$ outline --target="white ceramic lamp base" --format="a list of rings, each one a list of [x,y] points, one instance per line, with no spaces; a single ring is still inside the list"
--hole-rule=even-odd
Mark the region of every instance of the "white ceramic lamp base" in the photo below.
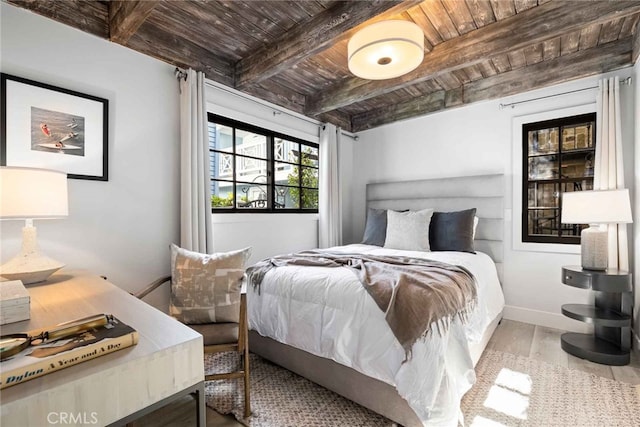
[[[0,276],[10,280],[20,280],[25,284],[37,283],[45,280],[52,274],[64,266],[64,264],[42,255],[39,251],[36,238],[36,228],[29,224],[22,229],[23,239],[21,252],[16,256],[0,267]]]
[[[593,270],[606,270],[608,266],[608,233],[605,227],[602,228],[598,225],[590,224],[590,227],[582,230],[581,235],[581,264],[584,269]]]

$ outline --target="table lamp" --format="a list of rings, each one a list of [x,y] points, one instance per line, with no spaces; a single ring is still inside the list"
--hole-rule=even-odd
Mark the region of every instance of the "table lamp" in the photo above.
[[[52,274],[65,265],[42,255],[38,248],[36,237],[36,229],[33,225],[33,219],[44,219],[59,218],[68,216],[68,204],[67,175],[61,172],[41,169],[19,167],[0,167],[0,220],[13,220],[20,219],[25,220],[25,226],[22,230],[22,248],[19,254],[4,264],[0,266],[0,276],[10,280],[21,280],[25,285],[46,280]]]
[[[588,228],[583,229],[581,233],[581,263],[583,268],[591,270],[606,270],[608,265],[608,233],[605,227],[601,229],[600,224],[632,223],[632,218],[629,194],[628,188],[617,190],[587,191],[564,192],[562,198],[562,211],[561,222],[567,224],[590,224]]]

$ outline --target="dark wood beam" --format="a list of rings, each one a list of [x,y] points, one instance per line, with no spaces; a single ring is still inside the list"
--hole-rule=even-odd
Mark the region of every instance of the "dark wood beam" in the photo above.
[[[586,25],[600,23],[640,12],[640,1],[603,1],[589,2],[587,8],[583,1],[552,1],[437,45],[430,53],[426,54],[422,63],[415,71],[391,80],[368,81],[354,77],[343,80],[315,96],[310,98],[305,109],[307,115],[314,116],[320,113],[336,109],[349,104],[382,95],[440,75],[477,64],[489,58],[504,54],[569,33],[574,32]]]
[[[109,36],[111,41],[125,45],[129,39],[138,29],[147,18],[159,1],[160,0],[111,0],[109,3]]]
[[[446,91],[442,90],[413,100],[381,108],[352,116],[352,132],[358,132],[400,120],[486,100],[496,99],[577,79],[608,72],[631,65],[631,50],[632,38],[628,38],[589,49],[575,52],[567,55],[487,78],[467,83],[462,87]]]
[[[139,28],[137,32],[132,35],[127,44],[128,47],[142,53],[179,67],[188,68],[204,72],[206,77],[229,86],[233,86],[233,64],[227,59],[219,56],[186,39],[179,38],[158,27],[151,25],[147,22]]]
[[[108,6],[101,2],[93,1],[71,0],[46,1],[32,0],[3,0],[8,3],[31,11],[35,13],[102,38],[108,38],[109,33],[108,20]]]
[[[296,26],[284,34],[274,42],[264,46],[253,54],[239,61],[236,66],[236,88],[244,89],[292,67],[297,63],[326,49],[332,45],[350,36],[357,26],[375,17],[377,21],[387,19],[402,12],[411,7],[419,4],[421,0],[377,0],[368,2],[354,1],[339,2],[334,6],[315,16],[305,23]]]
[[[632,62],[635,64],[638,60],[639,55],[640,57],[640,19],[636,24],[633,33],[633,41]]]
[[[326,122],[331,123],[341,128],[342,130],[350,132],[351,130],[351,119],[350,115],[335,110],[330,112],[324,113],[318,116],[317,119],[322,122]]]

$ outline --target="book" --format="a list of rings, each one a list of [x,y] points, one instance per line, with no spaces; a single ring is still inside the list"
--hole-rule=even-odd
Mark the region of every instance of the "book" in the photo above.
[[[26,289],[20,280],[0,281],[0,325],[26,320],[30,318],[30,297]]]
[[[0,361],[0,389],[6,388],[107,354],[135,345],[138,341],[138,332],[134,329],[110,315],[110,322],[105,326],[95,328],[69,336],[35,345],[31,345],[13,357]]]

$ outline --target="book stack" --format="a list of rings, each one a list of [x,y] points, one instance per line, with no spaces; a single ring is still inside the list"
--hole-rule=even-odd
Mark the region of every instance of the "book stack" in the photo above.
[[[30,319],[30,297],[26,289],[20,280],[12,280],[10,281],[4,281],[0,282],[0,325],[26,320]]]
[[[31,345],[19,353],[0,362],[0,390],[50,373],[65,368],[135,345],[138,341],[138,331],[111,316],[104,315],[110,320],[106,326],[97,327],[69,336],[55,340],[45,341],[40,344]],[[26,334],[32,336],[35,332]]]

